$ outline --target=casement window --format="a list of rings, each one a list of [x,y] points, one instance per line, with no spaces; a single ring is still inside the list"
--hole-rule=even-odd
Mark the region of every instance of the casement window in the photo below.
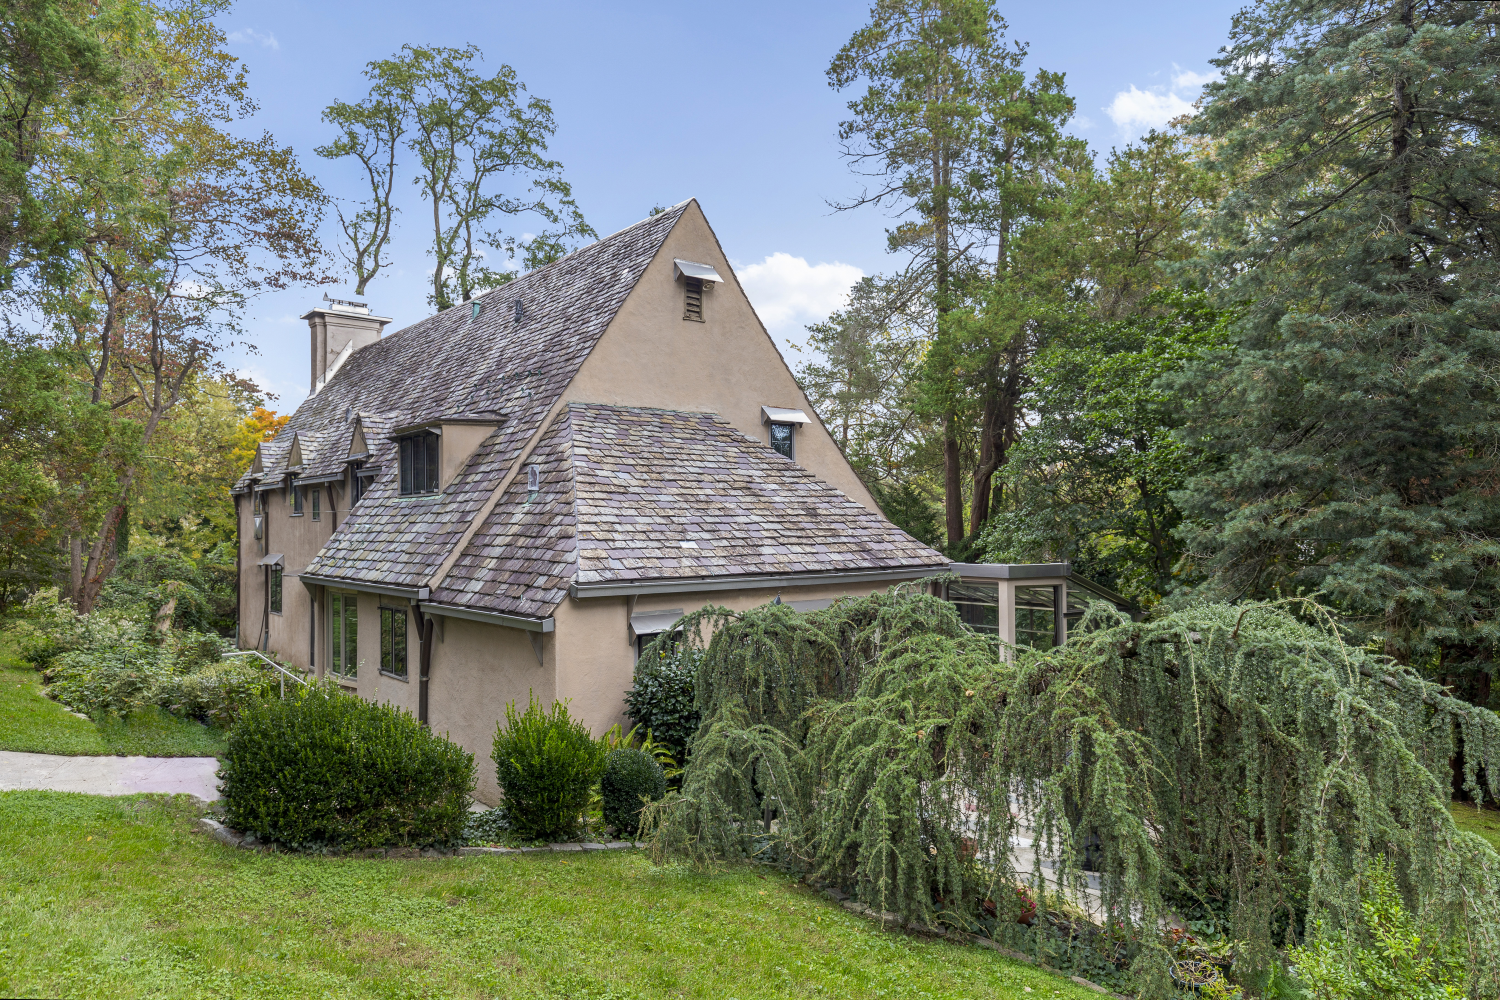
[[[301,487],[294,485],[291,488],[291,505],[290,516],[301,516],[303,513],[303,492]]]
[[[357,677],[358,655],[357,632],[358,628],[357,595],[335,592],[329,594],[329,609],[327,619],[330,637],[330,670],[350,679]]]
[[[280,564],[270,567],[269,585],[270,589],[269,600],[270,612],[277,614],[281,614],[283,610],[283,568]]]
[[[407,644],[407,622],[408,618],[406,609],[381,606],[380,610],[381,632],[380,663],[382,672],[406,680],[408,669]]]
[[[684,280],[685,288],[685,303],[684,320],[699,322],[704,322],[703,313],[703,295],[704,283],[701,278],[687,276]]]
[[[311,514],[311,519],[317,521],[321,519],[321,487],[315,487],[310,490]]]
[[[430,430],[404,436],[399,439],[399,462],[400,494],[405,495],[417,495],[437,492],[439,479],[439,436]]]
[[[365,462],[351,462],[350,471],[350,509],[359,502],[367,488],[367,484],[361,474]]]
[[[774,450],[789,459],[795,459],[795,433],[797,425],[793,423],[787,423],[771,422],[769,426],[769,443]]]

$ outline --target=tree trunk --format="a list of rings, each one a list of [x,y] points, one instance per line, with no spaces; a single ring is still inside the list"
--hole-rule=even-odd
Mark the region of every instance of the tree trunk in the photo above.
[[[91,547],[82,576],[81,584],[75,604],[78,611],[84,615],[91,612],[105,583],[115,567],[117,551],[116,533],[125,512],[124,497],[128,495],[128,484],[133,475],[133,470],[127,470],[119,500],[106,511],[99,533]]]
[[[943,427],[944,435],[943,446],[946,529],[949,546],[956,546],[962,542],[964,535],[960,449],[957,437],[957,415],[951,411],[945,413]]]

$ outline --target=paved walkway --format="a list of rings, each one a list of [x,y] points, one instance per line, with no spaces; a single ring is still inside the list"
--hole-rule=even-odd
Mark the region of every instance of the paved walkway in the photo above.
[[[220,763],[215,757],[184,757],[176,758],[97,756],[66,756],[8,751],[0,751],[0,790],[49,790],[104,795],[126,795],[146,792],[194,795],[208,802],[218,798],[216,771]]]

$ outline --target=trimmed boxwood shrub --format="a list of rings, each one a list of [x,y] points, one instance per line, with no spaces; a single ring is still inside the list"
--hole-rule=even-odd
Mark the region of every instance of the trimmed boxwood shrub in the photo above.
[[[697,658],[693,650],[677,643],[673,636],[664,634],[645,648],[635,668],[633,689],[626,693],[627,714],[632,721],[651,734],[652,740],[671,749],[679,765],[685,765],[688,748],[699,727],[700,719],[695,705],[694,686]]]
[[[594,738],[583,724],[570,718],[565,702],[554,702],[549,713],[532,697],[525,713],[519,713],[514,702],[507,704],[505,724],[497,730],[492,756],[497,766],[497,779],[506,799],[504,805],[512,831],[525,839],[556,839],[573,835],[604,765],[606,746]]]
[[[621,748],[609,752],[601,781],[601,791],[604,821],[618,832],[633,835],[639,828],[639,814],[645,800],[655,801],[665,795],[667,782],[663,768],[648,753],[636,748]]]
[[[423,726],[408,713],[360,699],[327,686],[309,686],[283,700],[267,700],[246,710],[232,727],[219,776],[229,826],[300,848],[335,847],[447,846],[461,840],[475,778],[473,755]]]

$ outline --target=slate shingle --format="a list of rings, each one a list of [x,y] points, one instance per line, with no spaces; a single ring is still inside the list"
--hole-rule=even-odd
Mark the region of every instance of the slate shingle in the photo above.
[[[547,616],[572,583],[597,583],[943,566],[947,560],[814,475],[712,414],[570,403],[527,462],[541,465],[541,487],[533,498],[519,475],[433,595],[438,600],[522,615]]]

